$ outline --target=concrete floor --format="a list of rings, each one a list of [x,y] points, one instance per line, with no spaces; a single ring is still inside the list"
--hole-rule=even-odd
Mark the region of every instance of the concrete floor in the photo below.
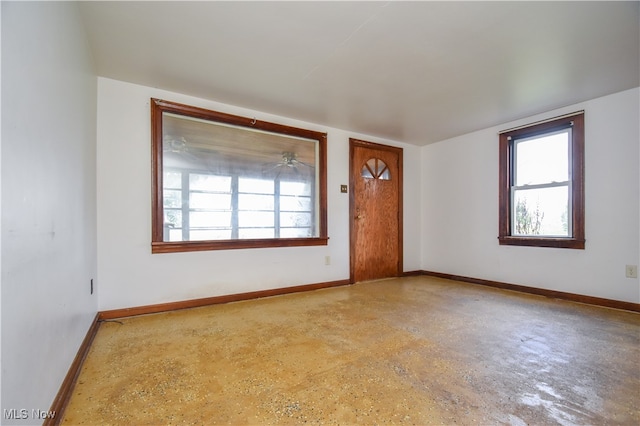
[[[63,425],[258,424],[555,424],[640,425],[640,315],[428,277],[409,277],[126,319],[101,324],[63,419]]]

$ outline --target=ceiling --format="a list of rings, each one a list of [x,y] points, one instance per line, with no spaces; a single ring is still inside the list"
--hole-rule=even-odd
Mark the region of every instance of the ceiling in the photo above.
[[[424,145],[640,85],[640,2],[460,2],[456,1],[322,2],[219,2],[82,2],[80,6],[98,75],[190,95],[273,114],[417,145]]]

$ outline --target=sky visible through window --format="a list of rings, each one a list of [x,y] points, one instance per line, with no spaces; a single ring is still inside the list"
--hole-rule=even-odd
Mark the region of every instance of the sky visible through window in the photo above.
[[[514,222],[513,226],[514,234],[521,235],[537,235],[566,237],[570,235],[569,212],[569,189],[570,179],[569,152],[570,128],[558,132],[522,139],[515,141],[515,161],[514,192],[513,196]],[[527,220],[532,220],[532,227],[523,227],[522,223]],[[518,221],[520,221],[522,231],[518,232]],[[534,225],[539,220],[539,226]]]

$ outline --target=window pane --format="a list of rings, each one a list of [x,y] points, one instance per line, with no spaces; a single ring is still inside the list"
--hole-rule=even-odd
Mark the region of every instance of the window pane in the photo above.
[[[274,228],[243,228],[239,230],[239,238],[244,239],[255,239],[274,238]]]
[[[311,213],[296,213],[289,212],[285,213],[280,213],[280,223],[282,227],[309,227],[311,224]]]
[[[373,174],[371,172],[367,166],[366,165],[362,168],[361,172],[361,176],[365,178],[374,178]]]
[[[385,170],[380,174],[379,179],[384,180],[390,180],[391,178],[390,172],[388,168],[387,169],[383,169]]]
[[[309,197],[282,196],[280,198],[280,211],[311,211],[311,201]]]
[[[190,195],[190,208],[196,209],[223,210],[231,210],[231,194],[205,193],[194,193],[193,191]]]
[[[202,230],[191,230],[189,233],[189,237],[191,241],[214,240],[222,240],[231,239],[231,229],[204,229]]]
[[[248,211],[241,211],[238,215],[240,227],[274,227],[274,212]]]
[[[527,236],[534,235],[568,237],[570,228],[568,207],[569,203],[568,186],[514,191],[514,202],[512,210],[514,212],[513,235]]]
[[[174,228],[182,228],[182,211],[178,209],[164,209],[164,226],[170,225]]]
[[[166,188],[163,192],[163,203],[165,208],[180,208],[182,205],[182,199],[181,194],[182,194],[180,190],[166,190]]]
[[[205,174],[200,174],[192,173],[189,177],[189,186],[190,190],[195,190],[215,192],[230,192],[231,186],[231,178],[227,176],[221,176]]]
[[[515,185],[518,186],[558,182],[564,182],[569,180],[569,135],[570,129],[566,129],[562,131],[537,137],[515,140],[515,152],[516,168]]]
[[[311,186],[309,182],[300,182],[284,181],[280,181],[280,195],[311,195]]]
[[[274,181],[272,180],[242,178],[239,179],[239,192],[244,193],[250,193],[273,194],[274,192]]]
[[[280,233],[280,238],[304,238],[312,236],[311,232],[311,228],[281,228]]]
[[[163,178],[163,188],[175,188],[179,189],[182,185],[182,177],[180,172],[165,172]]]
[[[182,229],[175,229],[171,228],[173,229],[169,229],[169,233],[168,240],[171,241],[182,241]]]
[[[240,194],[238,201],[240,210],[268,210],[273,211],[274,207],[274,195],[264,195],[244,194]]]
[[[193,211],[189,213],[189,224],[191,228],[200,228],[223,227],[231,227],[231,212],[193,212]]]

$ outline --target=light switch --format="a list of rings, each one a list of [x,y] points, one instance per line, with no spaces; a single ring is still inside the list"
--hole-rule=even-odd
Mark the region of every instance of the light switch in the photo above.
[[[347,185],[341,185],[340,188],[341,193],[346,193],[348,192],[348,188]]]

